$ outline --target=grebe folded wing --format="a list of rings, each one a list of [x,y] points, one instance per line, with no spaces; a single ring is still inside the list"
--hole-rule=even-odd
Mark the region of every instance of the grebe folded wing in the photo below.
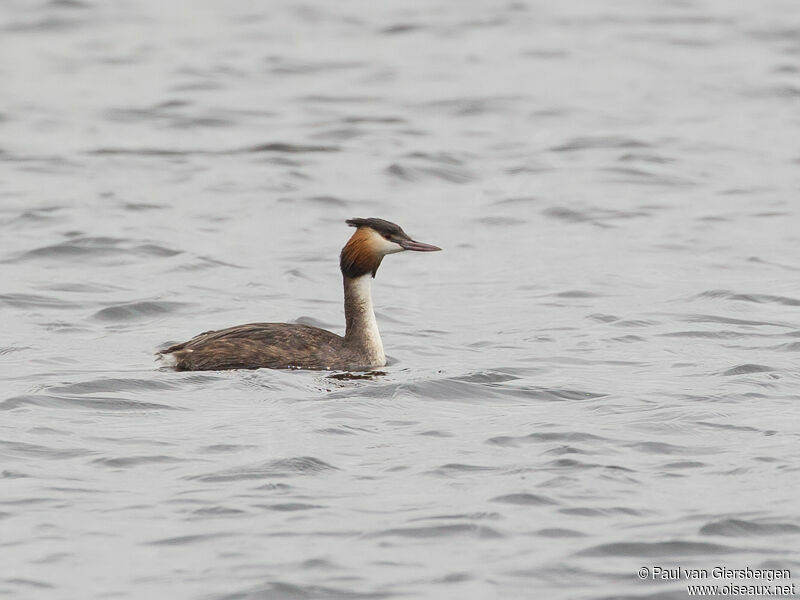
[[[158,354],[174,356],[175,368],[179,370],[209,370],[300,367],[307,368],[333,368],[332,360],[345,341],[342,337],[323,329],[299,324],[269,323],[253,323],[203,333],[185,342],[173,345]]]

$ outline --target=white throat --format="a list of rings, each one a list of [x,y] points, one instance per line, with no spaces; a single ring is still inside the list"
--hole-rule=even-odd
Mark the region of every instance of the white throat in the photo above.
[[[367,274],[357,278],[345,278],[345,295],[346,339],[358,344],[369,358],[371,364],[366,366],[383,366],[386,359],[373,307],[371,293],[371,276]]]

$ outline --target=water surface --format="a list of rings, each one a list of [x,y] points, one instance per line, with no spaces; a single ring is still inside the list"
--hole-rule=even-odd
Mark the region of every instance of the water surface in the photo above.
[[[795,2],[775,0],[738,6],[722,0],[577,2],[274,2],[7,0],[0,11],[0,289],[2,392],[0,399],[0,595],[11,598],[660,598],[686,598],[683,583],[638,580],[640,566],[800,569],[798,362],[800,347],[800,148],[800,13]],[[299,321],[343,331],[338,252],[350,233],[343,220],[353,216],[388,218],[444,253],[387,257],[373,286],[378,318],[390,363],[381,375],[356,379],[315,372],[176,373],[157,367],[152,351],[207,329],[255,321]]]

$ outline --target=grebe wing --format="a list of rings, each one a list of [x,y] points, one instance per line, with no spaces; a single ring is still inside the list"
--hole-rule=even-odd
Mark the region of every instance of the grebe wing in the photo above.
[[[157,354],[172,356],[177,370],[209,370],[271,368],[283,368],[293,366],[319,368],[325,365],[314,364],[314,358],[326,353],[334,346],[342,343],[343,338],[326,330],[305,325],[277,323],[254,323],[204,332],[186,342],[173,345]]]

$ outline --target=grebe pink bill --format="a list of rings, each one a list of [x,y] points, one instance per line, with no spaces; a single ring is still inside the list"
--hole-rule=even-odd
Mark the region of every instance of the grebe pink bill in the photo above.
[[[340,253],[340,268],[343,276],[346,331],[343,337],[323,329],[300,324],[272,323],[253,323],[202,333],[186,342],[173,345],[158,353],[160,357],[170,361],[175,369],[188,371],[271,368],[327,369],[344,370],[365,370],[386,365],[386,359],[373,308],[371,296],[371,279],[375,277],[382,260],[386,255],[407,251],[428,252],[441,250],[441,248],[412,240],[398,225],[379,218],[353,218],[345,222],[356,230]]]

